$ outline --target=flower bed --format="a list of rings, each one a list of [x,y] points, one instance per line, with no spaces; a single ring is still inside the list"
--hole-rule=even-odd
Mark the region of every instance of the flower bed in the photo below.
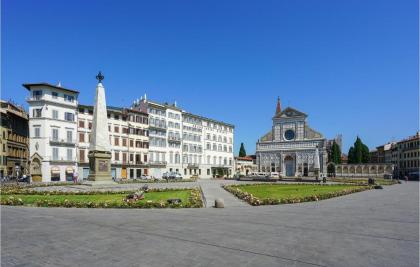
[[[166,183],[185,182],[194,182],[197,180],[195,179],[190,179],[172,180],[158,179],[154,180],[150,180],[132,179],[127,179],[125,180],[120,180],[116,182],[119,184],[123,184],[142,183]]]
[[[151,189],[145,194],[146,198],[135,202],[124,202],[126,195],[134,193],[133,191],[112,191],[68,192],[64,193],[60,191],[39,192],[22,188],[13,188],[6,191],[2,188],[1,205],[23,205],[41,207],[65,207],[88,208],[199,208],[203,206],[201,194],[198,188],[178,189]],[[178,198],[182,199],[182,203],[168,203],[167,200],[171,198]]]
[[[368,183],[368,178],[328,178],[329,181],[341,183],[347,183],[361,185],[367,185]],[[375,184],[382,185],[391,185],[398,184],[398,180],[393,179],[373,178],[375,180]]]
[[[299,203],[303,202],[316,201],[345,195],[372,189],[372,187],[368,186],[346,185],[322,185],[314,184],[310,185],[306,184],[295,184],[291,185],[287,184],[277,184],[273,183],[269,184],[265,183],[264,184],[242,185],[233,185],[223,186],[223,188],[237,197],[254,206]],[[262,192],[271,187],[275,192],[270,195],[261,193],[257,196],[250,192]],[[285,192],[293,190],[297,191],[291,194]],[[303,189],[311,189],[304,192],[298,192]],[[321,191],[317,193],[313,193],[310,191],[316,191]]]

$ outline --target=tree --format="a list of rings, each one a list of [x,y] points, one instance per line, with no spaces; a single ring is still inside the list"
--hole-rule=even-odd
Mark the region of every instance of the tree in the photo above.
[[[246,151],[244,147],[244,145],[242,142],[240,148],[239,153],[239,157],[245,157],[246,155]]]
[[[350,164],[355,163],[354,156],[354,150],[353,146],[351,147],[350,148],[348,154],[348,163]]]
[[[369,149],[362,141],[358,136],[353,146],[349,148],[348,159],[348,163],[354,164],[363,163],[368,163],[370,159]]]
[[[336,164],[340,164],[341,162],[341,150],[338,144],[334,141],[332,147],[331,146],[330,157],[329,162],[332,162]]]
[[[363,143],[362,150],[362,163],[369,163],[370,161],[370,157],[369,148],[364,144]]]

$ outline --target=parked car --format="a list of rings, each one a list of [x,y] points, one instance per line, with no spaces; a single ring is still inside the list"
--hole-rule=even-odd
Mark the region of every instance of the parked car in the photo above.
[[[170,180],[178,180],[182,179],[182,178],[181,174],[180,174],[176,172],[165,172],[162,176],[163,179]]]
[[[270,174],[270,178],[275,179],[279,179],[280,177],[278,172],[271,172]]]
[[[177,180],[181,180],[183,178],[181,174],[179,173],[175,173],[177,172],[173,173],[172,178],[173,176],[173,179]]]

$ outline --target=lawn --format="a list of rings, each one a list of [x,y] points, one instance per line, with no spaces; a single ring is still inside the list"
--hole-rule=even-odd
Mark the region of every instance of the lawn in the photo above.
[[[307,184],[255,184],[253,185],[241,185],[225,186],[224,188],[239,198],[244,200],[253,205],[262,205],[277,204],[294,203],[312,201],[316,201],[348,194],[363,191],[371,188],[367,186],[353,185],[329,185]]]
[[[51,194],[45,193],[33,193],[27,194],[23,193],[11,194],[1,194],[1,203],[4,205],[16,205],[39,206],[64,207],[95,207],[104,208],[108,207],[121,208],[150,208],[154,207],[158,208],[169,207],[198,207],[202,205],[201,201],[201,197],[195,189],[184,189],[182,190],[173,190],[153,192],[154,191],[146,193],[144,199],[133,203],[126,203],[124,200],[128,194],[127,192],[121,193],[116,192],[110,193],[99,193],[101,192],[85,194],[81,193],[71,194],[62,194],[55,192]],[[172,205],[166,201],[169,199],[181,199],[181,204]]]

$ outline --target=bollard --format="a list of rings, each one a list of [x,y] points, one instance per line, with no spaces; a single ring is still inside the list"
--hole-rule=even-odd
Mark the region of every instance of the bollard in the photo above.
[[[215,208],[224,208],[224,203],[223,199],[219,199],[221,198],[215,200]]]

